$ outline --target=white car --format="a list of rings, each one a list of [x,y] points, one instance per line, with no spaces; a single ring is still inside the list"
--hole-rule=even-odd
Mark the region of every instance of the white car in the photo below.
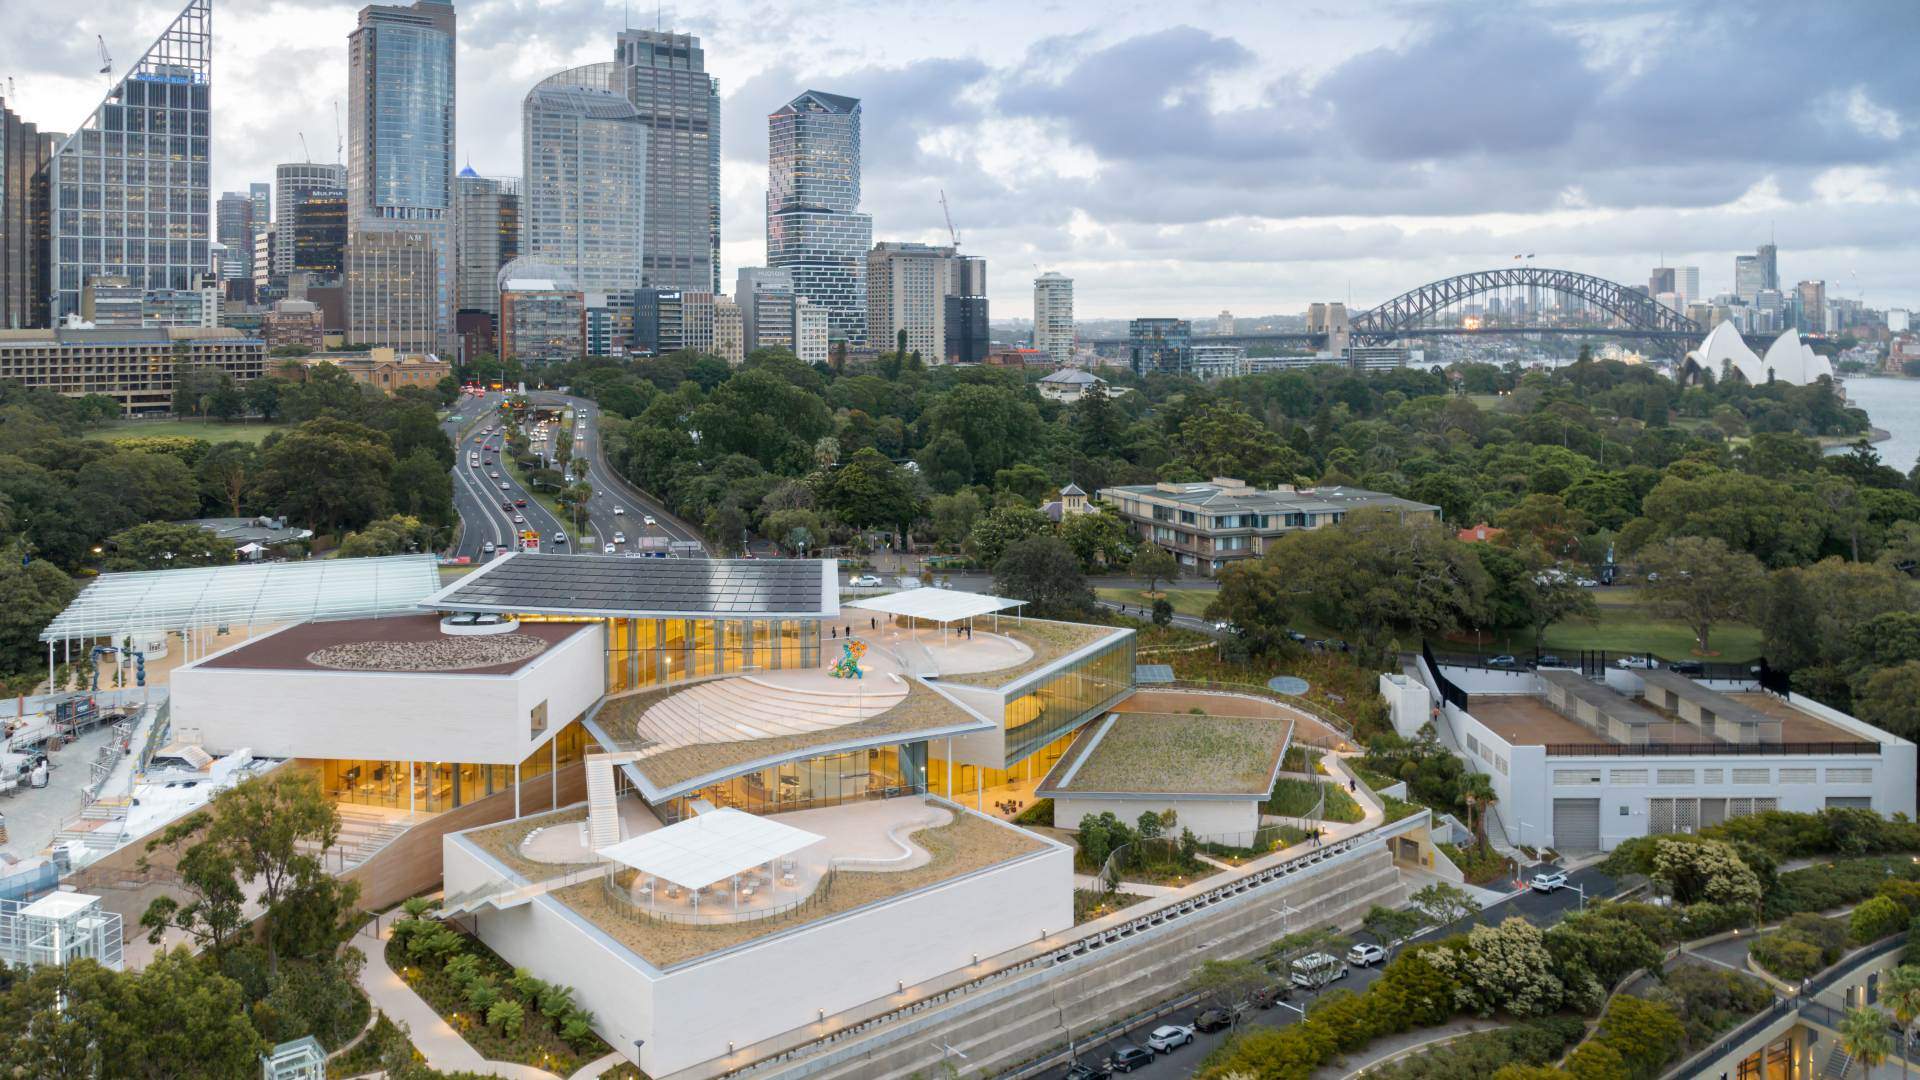
[[[643,518],[643,524],[648,527],[655,527],[657,522],[653,515],[645,515]]]
[[[625,512],[623,507],[615,506],[612,513],[617,516],[624,516]]]
[[[1529,881],[1529,888],[1536,892],[1543,893],[1550,893],[1568,885],[1569,875],[1563,871],[1548,871],[1535,874]]]
[[[882,584],[881,579],[875,575],[869,574],[854,576],[849,583],[850,587],[859,588],[879,588]]]
[[[1145,1040],[1147,1046],[1158,1053],[1167,1053],[1180,1046],[1190,1044],[1194,1038],[1194,1032],[1191,1027],[1179,1025],[1164,1025],[1155,1029]]]
[[[1364,943],[1357,943],[1350,948],[1345,960],[1349,965],[1368,967],[1383,960],[1385,956],[1385,949],[1378,944]]]
[[[613,544],[622,544],[626,543],[626,538],[624,532],[617,531],[613,537]]]
[[[566,535],[562,532],[556,531],[553,535],[553,543],[557,545],[565,544],[568,541]]]
[[[615,545],[611,543],[606,543],[603,548],[603,552],[606,554],[616,554],[616,549]]]
[[[495,545],[493,541],[487,541],[482,544],[482,554],[491,554],[495,549]]]
[[[1658,661],[1648,656],[1626,656],[1616,660],[1616,666],[1621,669],[1630,669],[1650,670],[1658,668]]]

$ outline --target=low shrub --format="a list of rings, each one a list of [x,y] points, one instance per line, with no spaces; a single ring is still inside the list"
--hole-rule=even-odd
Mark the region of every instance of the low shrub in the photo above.
[[[1858,903],[1872,896],[1890,880],[1913,880],[1920,877],[1920,865],[1909,859],[1866,858],[1842,861],[1799,869],[1779,875],[1775,886],[1766,899],[1765,910],[1771,918],[1797,913],[1828,911]]]
[[[1367,1074],[1373,1080],[1484,1080],[1507,1064],[1541,1066],[1555,1061],[1586,1032],[1582,1020],[1572,1017],[1557,1016],[1531,1020],[1510,1028],[1471,1035],[1435,1050],[1413,1056]]]
[[[1445,1021],[1452,1014],[1453,982],[1416,951],[1403,951],[1362,994],[1340,991],[1326,994],[1309,1010],[1307,1023],[1293,1024],[1281,1029],[1254,1026],[1211,1052],[1202,1062],[1198,1076],[1219,1080],[1236,1075],[1276,1080],[1307,1075],[1340,1052],[1356,1048],[1375,1038]]]
[[[1848,926],[1848,936],[1855,945],[1864,945],[1892,935],[1904,929],[1910,920],[1906,910],[1895,900],[1883,895],[1878,895],[1863,902],[1851,913]]]
[[[1660,1075],[1666,1065],[1677,1056],[1685,1044],[1686,1034],[1684,1026],[1674,1009],[1660,1002],[1623,995],[1613,999],[1602,1016],[1593,1042],[1611,1049],[1620,1056],[1625,1075],[1636,1080],[1649,1080]]]
[[[1686,1031],[1687,1047],[1692,1050],[1702,1049],[1720,1034],[1769,1005],[1773,999],[1773,992],[1764,982],[1747,974],[1694,963],[1677,964],[1667,972],[1663,982],[1643,994],[1647,999],[1665,1004],[1681,1019]]]
[[[1015,824],[1029,826],[1054,827],[1054,803],[1052,799],[1039,799],[1021,811],[1013,820]]]
[[[1839,921],[1808,913],[1793,915],[1777,929],[1758,938],[1751,949],[1751,955],[1762,968],[1783,979],[1796,980],[1807,978],[1837,961],[1844,951],[1848,934],[1847,928]]]
[[[1466,848],[1452,844],[1440,844],[1440,848],[1463,874],[1468,882],[1478,885],[1502,878],[1510,871],[1509,861],[1492,848],[1490,844],[1483,843],[1471,848]]]

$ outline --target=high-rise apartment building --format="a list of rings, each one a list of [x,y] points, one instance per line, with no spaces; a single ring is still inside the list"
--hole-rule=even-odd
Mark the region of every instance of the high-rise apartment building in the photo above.
[[[793,309],[793,337],[792,350],[797,358],[807,364],[825,364],[830,357],[830,313],[822,306],[802,297],[795,297]]]
[[[1757,248],[1756,256],[1759,264],[1761,279],[1761,288],[1779,290],[1781,286],[1777,262],[1777,246],[1770,242]]]
[[[1129,325],[1129,349],[1131,365],[1135,374],[1143,376],[1152,373],[1183,375],[1192,373],[1191,323],[1187,320],[1168,318],[1143,318],[1132,320]]]
[[[736,368],[744,362],[744,329],[741,308],[728,297],[722,295],[715,298],[713,310],[713,340],[710,352]]]
[[[855,98],[809,90],[769,115],[769,181],[767,197],[767,255],[769,267],[790,271],[795,295],[805,297],[827,309],[832,338],[856,344],[867,343],[867,253],[871,249],[872,217],[860,211],[860,102]]]
[[[307,195],[316,194],[346,198],[346,167],[338,164],[284,163],[276,166],[273,187],[273,205],[278,208],[278,217],[271,222],[276,235],[274,264],[271,273],[282,278],[293,270],[296,249],[295,232],[296,207]],[[265,229],[267,218],[256,218],[256,225]]]
[[[435,299],[439,280],[439,249],[430,233],[394,231],[382,228],[353,234],[346,251],[345,279],[349,335],[352,343],[389,347],[404,353],[434,352],[439,349]]]
[[[1050,270],[1034,280],[1034,349],[1046,354],[1055,365],[1065,365],[1071,361],[1075,345],[1073,302],[1073,279]]]
[[[1221,336],[1234,336],[1236,328],[1235,317],[1231,311],[1223,309],[1215,318],[1215,334]]]
[[[44,323],[46,316],[39,280],[47,241],[40,214],[36,213],[36,176],[40,171],[55,140],[39,131],[36,124],[25,122],[0,97],[0,329],[33,327]]]
[[[424,323],[432,328],[428,345],[406,345],[382,341],[404,351],[451,350],[453,346],[452,234],[455,124],[455,9],[447,0],[418,0],[409,6],[372,4],[359,10],[357,27],[349,38],[348,146],[349,288],[357,260],[365,268],[392,261],[400,253],[419,239],[430,247],[435,268],[428,312],[403,314],[384,304],[381,324],[410,329]],[[364,242],[380,247],[380,253],[360,260],[350,251]],[[391,243],[366,239],[377,233],[396,234],[404,239]],[[352,322],[355,339],[360,341],[361,323]]]
[[[523,252],[567,271],[578,288],[586,292],[625,292],[641,287],[647,176],[647,128],[623,91],[624,71],[617,63],[600,63],[564,71],[539,82],[523,101],[523,176],[521,218]]]
[[[1763,268],[1759,257],[1755,255],[1739,255],[1735,257],[1734,274],[1734,293],[1749,303],[1761,291],[1766,288]]]
[[[469,167],[461,170],[456,179],[456,310],[463,313],[483,312],[497,319],[499,311],[498,271],[520,254],[520,205],[518,179],[482,177]]]
[[[886,353],[897,348],[901,331],[906,333],[906,350],[920,355],[924,363],[936,364],[944,360],[946,335],[945,300],[950,292],[955,248],[948,246],[882,241],[867,253],[867,325],[872,345]]]
[[[1819,333],[1828,331],[1827,300],[1824,280],[1803,280],[1797,284],[1795,292],[1799,314],[1799,329],[1803,332]]]
[[[237,192],[225,192],[218,198],[216,214],[216,240],[225,247],[226,257],[219,273],[222,279],[251,279],[255,202],[249,193]]]
[[[625,92],[648,130],[643,255],[644,285],[685,292],[719,292],[721,110],[717,80],[704,73],[704,54],[699,37],[667,31],[629,28],[617,38],[617,57],[625,77]]]
[[[95,276],[123,277],[145,289],[187,289],[207,264],[213,235],[210,179],[212,30],[210,0],[190,0],[176,18],[109,91],[97,109],[55,148],[46,167],[49,212],[48,311],[52,322],[79,311],[82,289]]]

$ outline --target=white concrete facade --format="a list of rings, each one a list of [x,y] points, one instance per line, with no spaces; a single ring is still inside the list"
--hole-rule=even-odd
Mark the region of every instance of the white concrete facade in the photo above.
[[[484,908],[476,919],[479,936],[505,959],[540,976],[575,987],[578,1002],[595,1014],[597,1031],[616,1049],[636,1061],[650,1076],[666,1075],[768,1037],[816,1023],[819,1017],[895,994],[900,984],[911,985],[1073,927],[1072,850],[1049,840],[1047,848],[990,868],[811,923],[804,923],[683,964],[662,969],[650,964],[549,894],[503,912]],[[447,895],[510,880],[506,870],[458,833],[444,839]]]
[[[484,675],[450,672],[387,672],[209,667],[204,659],[172,673],[172,724],[180,736],[221,754],[244,747],[261,756],[291,758],[457,761],[476,764],[517,764],[601,698],[605,686],[604,626],[584,623],[581,631],[554,645],[512,674]],[[531,715],[544,702],[545,726],[534,732]],[[234,648],[260,642],[256,637]]]

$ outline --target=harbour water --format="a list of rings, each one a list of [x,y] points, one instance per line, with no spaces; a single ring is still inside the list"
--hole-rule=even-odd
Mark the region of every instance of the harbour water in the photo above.
[[[1844,380],[1844,389],[1852,404],[1865,410],[1872,425],[1889,433],[1890,438],[1874,444],[1883,463],[1906,473],[1914,469],[1916,458],[1920,458],[1920,379],[1885,377],[1855,377]],[[1841,447],[1828,451],[1832,453],[1845,453],[1847,448]]]

